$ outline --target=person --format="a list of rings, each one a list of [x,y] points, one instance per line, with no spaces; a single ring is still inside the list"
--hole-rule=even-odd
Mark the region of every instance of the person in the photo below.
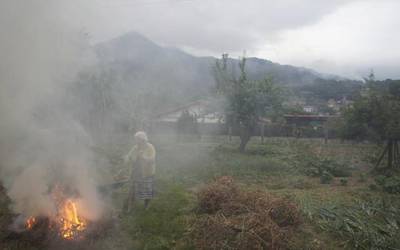
[[[147,134],[141,130],[134,135],[135,144],[126,156],[125,158],[125,162],[130,164],[131,168],[130,181],[131,186],[130,189],[127,204],[127,211],[129,213],[136,198],[144,200],[145,209],[147,209],[149,205],[150,201],[154,195],[154,186],[155,164],[155,160],[156,152],[154,146],[148,142]]]

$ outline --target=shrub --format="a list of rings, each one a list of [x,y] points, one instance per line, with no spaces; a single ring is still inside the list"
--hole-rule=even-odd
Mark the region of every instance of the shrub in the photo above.
[[[348,177],[352,175],[351,170],[351,166],[350,168],[347,164],[341,163],[329,158],[318,157],[316,156],[312,156],[307,158],[303,160],[302,159],[303,163],[300,170],[306,175],[314,177],[321,176],[324,171],[329,173],[335,177]]]
[[[333,175],[326,171],[323,171],[320,177],[320,180],[321,184],[327,184],[331,183],[333,179]]]
[[[367,175],[365,173],[361,173],[359,177],[359,182],[366,182],[367,180]]]
[[[370,183],[369,188],[371,191],[375,191],[379,190],[378,186],[375,184],[371,184]]]
[[[388,177],[380,175],[375,178],[375,182],[381,187],[383,191],[388,193],[395,194],[399,194],[400,192],[400,176],[392,176]]]
[[[344,178],[342,178],[341,177],[340,182],[342,186],[347,186],[348,182],[348,179]]]
[[[321,159],[319,165],[320,171],[326,171],[328,172],[335,177],[347,177],[351,176],[351,168],[347,165],[342,163],[338,163],[338,162],[332,159],[326,158],[322,159]]]

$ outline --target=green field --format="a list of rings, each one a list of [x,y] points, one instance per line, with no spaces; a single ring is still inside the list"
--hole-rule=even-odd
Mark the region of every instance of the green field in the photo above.
[[[260,138],[254,137],[249,144],[245,154],[240,154],[237,149],[238,142],[236,137],[231,142],[225,137],[188,138],[183,142],[178,142],[172,137],[151,137],[157,151],[157,195],[146,212],[139,202],[131,214],[125,214],[121,212],[124,197],[126,197],[126,188],[116,190],[112,196],[113,209],[112,214],[116,221],[108,233],[90,243],[90,249],[193,249],[194,245],[190,232],[195,222],[197,201],[196,194],[201,188],[221,176],[232,176],[241,189],[266,191],[278,197],[284,197],[298,205],[302,215],[302,223],[295,232],[288,249],[398,249],[399,241],[398,224],[400,216],[400,199],[398,195],[385,193],[371,174],[376,146],[367,144],[342,143],[338,141],[330,141],[327,145],[318,139],[267,138],[262,145]],[[113,174],[125,172],[120,160],[128,145],[121,145],[98,151],[111,162],[109,172]],[[27,243],[2,238],[3,249],[29,249]],[[3,231],[8,220],[7,200],[3,197],[2,201],[1,220]]]

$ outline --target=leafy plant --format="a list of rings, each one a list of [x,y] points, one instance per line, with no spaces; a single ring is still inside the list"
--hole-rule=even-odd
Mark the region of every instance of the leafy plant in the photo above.
[[[340,182],[342,186],[347,186],[348,182],[348,179],[344,178],[342,178],[341,177]]]
[[[388,193],[395,194],[399,194],[400,192],[400,176],[388,176],[390,177],[380,175],[375,178],[375,182],[381,187],[383,191]]]
[[[399,204],[391,201],[390,199],[372,199],[365,201],[358,201],[355,205],[346,207],[340,206],[325,207],[320,209],[318,213],[320,219],[318,223],[321,229],[332,232],[345,240],[344,244],[348,247],[354,249],[371,249],[375,250],[392,249],[397,249],[400,242],[400,213]]]
[[[360,173],[359,178],[359,180],[357,181],[362,182],[366,182],[367,178],[367,175],[364,173]]]
[[[337,177],[348,177],[352,175],[351,170],[351,168],[347,165],[348,164],[340,163],[330,158],[327,158],[315,156],[311,156],[304,160],[304,162],[302,165],[302,172],[309,176],[318,177],[316,176],[320,176],[324,173],[322,172],[327,172],[331,174],[332,176]]]
[[[326,171],[323,171],[320,177],[321,184],[327,184],[331,183],[333,179],[333,175],[330,173]]]

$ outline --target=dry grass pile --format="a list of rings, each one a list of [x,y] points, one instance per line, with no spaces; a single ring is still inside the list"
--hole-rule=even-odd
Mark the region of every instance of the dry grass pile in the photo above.
[[[191,232],[197,249],[285,249],[293,231],[300,223],[300,213],[296,205],[284,199],[275,197],[269,193],[258,191],[243,191],[236,185],[231,177],[223,177],[210,184],[198,193],[198,215]]]

